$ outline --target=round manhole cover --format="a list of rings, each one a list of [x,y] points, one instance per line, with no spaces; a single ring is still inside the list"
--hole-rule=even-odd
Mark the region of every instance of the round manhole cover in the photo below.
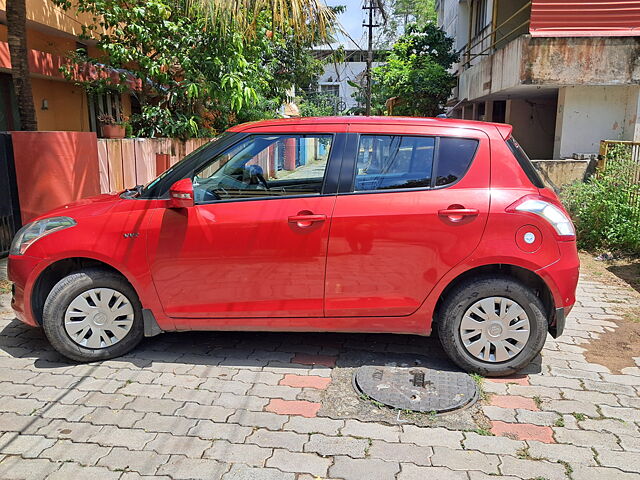
[[[476,400],[478,396],[478,392],[476,384],[470,376],[463,372],[416,367],[370,366],[362,366],[357,369],[354,378],[355,385],[362,393],[375,400],[391,407],[406,410],[442,413],[458,409],[468,405]]]

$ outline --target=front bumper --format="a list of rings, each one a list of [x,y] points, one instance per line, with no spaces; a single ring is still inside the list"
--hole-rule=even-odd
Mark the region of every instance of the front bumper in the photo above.
[[[32,311],[30,300],[35,281],[37,268],[42,259],[23,255],[18,256],[9,256],[8,263],[8,279],[13,282],[11,305],[17,318],[24,323],[33,326],[39,326]]]

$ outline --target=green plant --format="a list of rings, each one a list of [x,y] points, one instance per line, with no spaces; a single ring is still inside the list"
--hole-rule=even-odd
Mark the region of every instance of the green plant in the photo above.
[[[565,188],[561,195],[564,204],[571,215],[576,227],[578,244],[583,249],[610,249],[625,253],[640,253],[640,166],[628,157],[628,152],[623,148],[613,148],[607,156],[606,168],[599,172],[584,183],[577,183]]]
[[[458,59],[458,55],[453,48],[453,39],[446,36],[445,32],[433,23],[426,23],[422,25],[407,25],[405,32],[394,45],[386,59],[386,63],[374,69],[372,88],[372,112],[379,114],[387,112],[387,101],[392,99],[392,115],[427,116],[434,116],[440,113],[456,82],[456,77],[448,71]],[[362,90],[353,95],[360,101],[362,97]]]
[[[576,420],[581,421],[582,421],[586,419],[586,415],[582,413],[579,413],[573,412],[572,415]]]
[[[565,422],[563,417],[559,417],[554,423],[554,426],[559,427],[563,427],[565,426]]]

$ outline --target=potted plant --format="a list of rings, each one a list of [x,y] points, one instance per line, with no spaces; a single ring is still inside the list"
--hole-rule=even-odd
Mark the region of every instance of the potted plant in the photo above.
[[[97,118],[101,126],[102,137],[107,138],[116,139],[120,139],[125,137],[126,130],[125,125],[126,121],[118,122],[112,115],[108,114],[100,114]]]

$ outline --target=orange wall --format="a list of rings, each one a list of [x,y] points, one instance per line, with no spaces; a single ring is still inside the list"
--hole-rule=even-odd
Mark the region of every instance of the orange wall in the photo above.
[[[69,82],[36,78],[32,78],[32,87],[38,125],[38,129],[44,131],[56,130],[69,131],[89,131],[89,122],[87,96],[83,89]],[[48,102],[48,110],[42,110],[42,103],[45,98]]]
[[[94,133],[71,132],[11,132],[19,197],[23,224],[50,210],[75,200],[99,194],[100,190],[97,148],[97,141]]]

